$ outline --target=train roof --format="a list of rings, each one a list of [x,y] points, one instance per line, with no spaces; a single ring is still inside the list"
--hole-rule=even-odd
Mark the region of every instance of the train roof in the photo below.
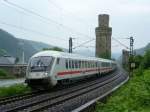
[[[50,56],[58,58],[65,58],[69,59],[67,58],[72,59],[81,59],[85,60],[83,59],[88,60],[92,60],[95,61],[93,60],[98,61],[96,60],[109,62],[114,62],[114,61],[106,59],[93,57],[89,57],[80,55],[79,54],[69,53],[57,51],[42,51],[40,52],[39,52],[32,56],[31,58],[42,56]]]

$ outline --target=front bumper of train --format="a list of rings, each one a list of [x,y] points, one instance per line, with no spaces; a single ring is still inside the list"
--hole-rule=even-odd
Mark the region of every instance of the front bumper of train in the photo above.
[[[26,78],[31,79],[39,79],[48,78],[48,73],[46,72],[31,72],[27,74]]]

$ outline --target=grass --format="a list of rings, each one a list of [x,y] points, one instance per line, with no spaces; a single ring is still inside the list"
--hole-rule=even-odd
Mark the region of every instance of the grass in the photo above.
[[[150,112],[150,69],[148,70],[144,70],[144,71],[137,69],[139,70],[135,70],[133,75],[128,82],[115,92],[107,99],[106,103],[98,102],[97,103],[96,107],[95,112]]]
[[[17,84],[7,87],[0,87],[0,98],[5,97],[7,97],[21,94],[27,93],[31,91],[31,89],[25,85],[21,84]]]

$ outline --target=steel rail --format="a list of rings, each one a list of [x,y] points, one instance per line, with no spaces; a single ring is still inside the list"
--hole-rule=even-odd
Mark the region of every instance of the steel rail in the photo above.
[[[4,105],[8,103],[15,102],[13,101],[18,101],[23,99],[36,96],[44,93],[46,91],[41,90],[43,91],[35,91],[23,94],[13,96],[2,98],[0,100],[0,105]]]
[[[7,112],[14,111],[18,111],[26,109],[24,110],[31,112],[32,112],[40,110],[50,106],[53,106],[59,104],[59,103],[71,98],[77,96],[79,94],[78,91],[82,92],[82,94],[84,94],[89,91],[86,90],[92,91],[91,90],[90,86],[91,87],[95,85],[97,85],[99,87],[105,85],[106,83],[107,82],[113,79],[113,78],[109,79],[110,80],[106,79],[105,81],[102,82],[100,81],[93,83],[91,83],[83,87],[78,88],[74,90],[72,90],[68,92],[62,93],[64,94],[55,95],[51,97],[47,97],[43,99],[41,99],[37,101],[33,102],[29,102],[28,104],[21,105],[17,107],[13,108],[12,107],[9,111],[8,109]],[[76,92],[76,95],[72,95],[74,96],[70,95],[73,93],[75,94]],[[113,76],[115,77],[117,76],[117,78],[120,76],[115,75]],[[50,104],[48,103],[51,102]],[[70,97],[71,96],[73,97]],[[36,106],[37,105],[39,106]]]
[[[45,111],[48,109],[46,108],[51,108],[58,105],[63,104],[63,103],[76,98],[77,97],[82,96],[80,95],[84,95],[99,88],[103,87],[107,86],[106,87],[112,83],[113,82],[120,78],[120,76],[116,77],[114,77],[110,80],[109,81],[102,84],[98,84],[91,86],[93,87],[88,87],[85,89],[78,91],[77,91],[74,93],[69,94],[66,96],[62,96],[62,98],[55,99],[55,101],[50,101],[53,103],[49,103],[49,101],[46,102],[48,103],[44,103],[47,105],[43,106],[43,104],[40,108],[38,105],[38,107],[34,109],[30,109],[27,111],[32,112]]]
[[[129,75],[126,79],[117,86],[104,94],[92,100],[91,100],[86,103],[71,111],[72,112],[79,112],[84,110],[93,104],[94,104],[98,101],[110,94],[119,88],[129,80]]]
[[[31,109],[31,107],[37,107],[35,106],[40,104],[38,103],[42,103],[48,101],[46,100],[50,101],[54,100],[53,101],[57,98],[58,99],[61,97],[63,97],[63,95],[69,95],[70,93],[84,89],[88,88],[87,87],[87,86],[91,86],[95,84],[102,83],[103,81],[103,83],[113,76],[113,77],[117,75],[120,71],[119,70],[114,73],[110,75],[106,75],[108,76],[95,80],[97,81],[94,80],[90,82],[89,82],[79,85],[69,88],[63,90],[50,93],[42,94],[40,98],[39,96],[41,95],[38,96],[37,94],[34,98],[34,95],[32,99],[32,95],[30,98],[26,97],[28,99],[23,99],[26,101],[19,101],[19,98],[16,102],[14,98],[15,103],[14,101],[12,107],[11,104],[3,105],[1,108],[0,106],[0,111],[2,111],[9,112],[14,111],[12,112],[22,110],[30,108],[29,112]],[[18,102],[21,103],[19,106],[17,104]],[[39,99],[37,98],[39,97]],[[34,110],[33,108],[32,110]]]

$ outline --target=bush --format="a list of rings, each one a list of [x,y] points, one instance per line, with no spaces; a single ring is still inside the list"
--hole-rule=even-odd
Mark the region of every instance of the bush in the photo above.
[[[0,78],[3,79],[16,78],[15,76],[10,74],[7,72],[5,71],[7,70],[1,69],[0,70]]]
[[[125,85],[115,92],[112,95],[107,101],[107,103],[97,103],[96,109],[95,112],[142,112],[140,111],[145,112],[145,109],[150,109],[150,70],[146,70],[143,72],[142,73],[142,69],[137,69],[139,70],[134,71],[134,75],[133,76]],[[140,70],[143,75],[141,75],[138,73]],[[149,112],[148,110],[147,112]]]
[[[1,69],[0,70],[0,77],[3,76],[7,76],[8,74],[5,70]]]
[[[48,50],[58,51],[62,51],[64,50],[58,47],[54,47],[52,48],[43,48],[43,51]]]
[[[145,69],[146,67],[146,69],[150,67],[150,49],[148,50],[147,50],[144,56],[143,63]]]

